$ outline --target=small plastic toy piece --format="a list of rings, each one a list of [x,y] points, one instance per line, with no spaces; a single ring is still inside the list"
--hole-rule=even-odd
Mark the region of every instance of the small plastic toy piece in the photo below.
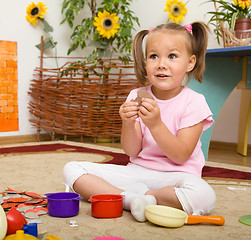
[[[249,226],[251,226],[251,215],[246,215],[239,218],[239,220],[240,222]]]
[[[39,236],[38,235],[37,227],[37,223],[30,223],[26,225],[24,225],[23,229],[25,234],[29,234],[35,237]]]

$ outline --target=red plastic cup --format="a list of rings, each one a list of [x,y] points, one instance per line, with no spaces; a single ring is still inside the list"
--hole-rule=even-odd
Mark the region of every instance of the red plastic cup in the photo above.
[[[91,202],[92,216],[98,218],[116,218],[122,216],[123,212],[123,200],[124,196],[120,195],[104,194],[102,195],[95,195],[90,197],[89,201]]]

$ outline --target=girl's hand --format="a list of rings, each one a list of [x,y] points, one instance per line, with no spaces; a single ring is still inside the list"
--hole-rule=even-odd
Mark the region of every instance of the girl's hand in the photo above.
[[[120,106],[119,113],[121,117],[122,121],[121,138],[121,144],[124,151],[127,155],[131,157],[137,157],[142,148],[142,135],[141,131],[140,124],[136,119],[139,117],[138,114],[139,109],[138,104],[137,102],[126,102]]]
[[[142,98],[142,105],[143,106],[139,107],[139,111],[138,114],[139,116],[147,127],[150,129],[154,126],[158,126],[158,124],[162,122],[160,112],[160,110],[157,104],[154,100],[148,98],[144,98],[143,100]]]
[[[138,114],[139,109],[138,104],[137,102],[126,102],[120,106],[119,113],[123,123],[124,124],[129,126],[130,125],[134,125],[134,121],[139,117]]]

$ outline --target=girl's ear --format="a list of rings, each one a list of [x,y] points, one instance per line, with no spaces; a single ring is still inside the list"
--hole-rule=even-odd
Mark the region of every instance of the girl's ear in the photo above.
[[[194,55],[193,54],[190,58],[188,65],[187,72],[188,72],[192,71],[196,63],[196,56]]]

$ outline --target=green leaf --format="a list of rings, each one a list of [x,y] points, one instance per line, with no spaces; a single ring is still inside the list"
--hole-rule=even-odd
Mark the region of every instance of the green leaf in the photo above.
[[[231,22],[230,31],[233,32],[234,32],[235,23],[236,19],[237,13],[235,13],[232,15]]]
[[[131,35],[131,28],[127,27],[126,27],[122,29],[121,34],[122,37],[129,36]]]
[[[45,50],[51,48],[51,49],[55,47],[57,43],[58,42],[52,42],[51,39],[47,38],[46,37],[43,41],[43,50]],[[37,47],[40,51],[41,49],[41,43],[34,46]]]
[[[65,13],[65,17],[61,22],[61,24],[63,24],[66,20],[71,29],[73,26],[73,25],[75,18],[84,7],[86,1],[84,0],[64,0],[62,7],[62,11],[61,9],[62,14]]]
[[[44,30],[46,33],[53,32],[53,27],[49,25],[49,24],[44,18],[43,20]]]
[[[91,42],[87,45],[90,46],[100,49],[104,49],[105,50],[106,49],[108,44],[103,42],[104,43],[95,41],[89,41]]]

